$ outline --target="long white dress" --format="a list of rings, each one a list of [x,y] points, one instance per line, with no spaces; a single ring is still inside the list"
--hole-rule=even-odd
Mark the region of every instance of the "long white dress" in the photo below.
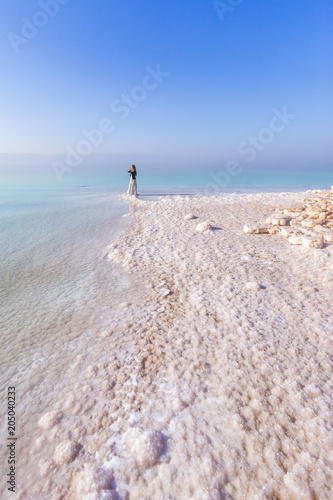
[[[137,196],[137,183],[136,179],[133,179],[131,174],[130,179],[129,187],[127,193],[127,194]]]

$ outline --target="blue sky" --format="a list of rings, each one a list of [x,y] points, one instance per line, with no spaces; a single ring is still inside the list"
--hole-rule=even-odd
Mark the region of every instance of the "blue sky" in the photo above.
[[[131,162],[138,158],[152,158],[156,168],[165,164],[192,165],[198,168],[217,166],[240,156],[239,147],[251,137],[264,137],[267,142],[254,161],[256,165],[269,164],[273,168],[301,168],[306,167],[331,168],[333,99],[332,94],[333,68],[332,64],[333,40],[332,32],[333,10],[331,1],[251,0],[219,2],[219,14],[213,1],[195,0],[24,0],[12,0],[9,7],[3,6],[0,20],[2,77],[0,84],[1,106],[0,162],[6,162],[9,154],[65,155],[69,148],[76,150],[81,141],[86,139],[84,132],[98,128],[103,119],[110,120],[108,132],[92,149],[92,154],[109,154],[126,158]],[[267,132],[275,111],[282,113],[284,109],[295,117],[279,131]],[[133,92],[137,99],[127,113],[113,112],[110,106]],[[164,76],[158,81],[145,79],[148,73],[158,67]],[[45,26],[27,28],[27,21]],[[141,88],[144,81],[149,82],[149,90]],[[245,164],[251,155],[242,154]],[[223,15],[223,3],[228,8]]]

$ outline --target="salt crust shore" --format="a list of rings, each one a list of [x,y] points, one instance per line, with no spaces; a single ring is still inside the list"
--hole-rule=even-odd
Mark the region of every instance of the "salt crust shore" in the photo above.
[[[131,203],[134,227],[110,252],[109,257],[148,276],[157,302],[161,287],[172,290],[172,294],[161,301],[164,311],[158,315],[151,330],[143,334],[140,346],[147,350],[138,353],[145,368],[152,372],[150,383],[155,383],[158,372],[163,379],[157,386],[148,422],[142,419],[141,425],[161,432],[168,437],[168,461],[150,470],[146,480],[142,478],[132,489],[134,498],[235,498],[324,499],[333,497],[333,440],[330,409],[333,385],[331,376],[333,269],[332,246],[328,245],[322,250],[295,249],[279,238],[242,234],[243,222],[268,216],[272,208],[287,207],[304,198],[304,194],[225,195],[220,198],[178,198],[143,204],[138,201]],[[214,228],[202,234],[195,231],[204,220]],[[197,219],[183,220],[188,213],[196,215]],[[260,289],[248,287],[252,283],[260,285]]]
[[[333,391],[332,372],[333,265],[332,244],[317,250],[291,246],[284,237],[244,234],[243,225],[266,218],[275,208],[291,206],[304,198],[304,193],[281,193],[192,198],[168,197],[149,202],[128,198],[132,226],[110,247],[109,258],[125,267],[147,291],[139,302],[131,299],[120,308],[114,331],[102,331],[86,355],[80,355],[69,371],[67,399],[56,401],[53,409],[39,420],[39,437],[31,448],[32,477],[25,477],[30,490],[21,489],[20,498],[68,499],[170,499],[175,500],[256,499],[329,499],[333,497],[333,440],[330,409]],[[195,227],[205,221],[214,228],[200,233]],[[197,218],[184,219],[187,214],[194,214]]]

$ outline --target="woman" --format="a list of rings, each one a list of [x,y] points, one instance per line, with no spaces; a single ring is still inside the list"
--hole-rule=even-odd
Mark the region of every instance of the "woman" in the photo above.
[[[131,167],[128,171],[130,174],[130,180],[129,187],[127,193],[127,194],[137,196],[137,183],[136,179],[137,173],[135,165],[131,165]]]

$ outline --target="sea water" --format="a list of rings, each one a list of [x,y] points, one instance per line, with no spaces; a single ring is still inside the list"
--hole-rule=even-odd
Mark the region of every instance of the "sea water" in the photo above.
[[[142,194],[157,193],[166,194],[193,194],[216,195],[222,193],[230,193],[234,192],[243,193],[270,192],[297,191],[304,191],[308,189],[330,189],[332,182],[332,173],[326,170],[307,170],[301,171],[285,170],[280,171],[265,169],[236,169],[232,174],[222,167],[221,168],[207,167],[207,170],[193,171],[186,171],[155,173],[146,173],[144,170],[138,178],[138,192]]]
[[[179,167],[171,164],[156,168],[143,164],[137,165],[138,175],[138,193],[144,195],[155,194],[197,194],[214,195],[226,192],[252,193],[261,192],[304,191],[308,189],[330,189],[332,182],[332,169],[315,166],[310,169],[278,168],[246,166],[240,164],[232,170],[225,164],[218,165],[204,165],[200,168]],[[129,181],[127,167],[123,165],[116,168],[99,165],[91,168],[85,167],[80,170],[66,173],[59,179],[55,176],[50,167],[46,167],[37,176],[26,173],[1,175],[1,181],[4,189],[21,188],[28,190],[39,188],[51,188],[55,191],[67,191],[94,187],[99,190],[126,192]]]
[[[3,392],[7,386],[16,386],[23,412],[42,397],[47,399],[52,391],[52,387],[62,370],[71,361],[70,342],[81,336],[93,334],[97,327],[112,322],[113,307],[128,294],[132,286],[130,277],[123,272],[119,266],[112,265],[105,257],[108,246],[126,225],[126,218],[122,217],[127,210],[126,204],[120,200],[116,192],[107,190],[83,188],[63,190],[13,190],[1,193],[0,216],[1,259],[0,267],[1,337],[0,364],[1,368],[0,385]],[[34,390],[39,386],[45,386],[47,390]]]
[[[128,219],[122,216],[129,210],[115,189],[87,188],[70,189],[14,189],[1,191],[0,214],[1,259],[0,268],[0,298],[1,312],[0,321],[1,339],[0,360],[1,414],[1,436],[5,441],[7,434],[7,387],[16,387],[16,435],[18,439],[17,466],[19,470],[27,470],[31,443],[30,436],[38,432],[36,422],[66,388],[62,387],[66,370],[94,344],[94,339],[103,331],[113,328],[116,310],[120,303],[137,292],[138,288],[134,286],[132,277],[119,266],[111,263],[106,257],[110,243],[127,227]],[[7,464],[6,447],[1,451],[1,463]],[[6,486],[2,477],[0,497],[5,498]],[[28,477],[19,477],[19,491]],[[69,395],[73,391],[68,387]]]

